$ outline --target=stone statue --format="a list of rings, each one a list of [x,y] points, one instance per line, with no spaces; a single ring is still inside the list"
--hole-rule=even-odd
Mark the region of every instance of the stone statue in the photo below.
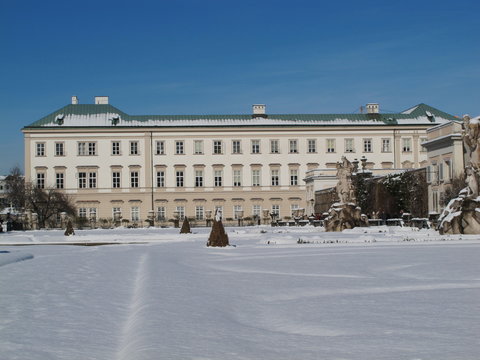
[[[342,155],[341,162],[337,162],[337,174],[338,182],[336,186],[336,191],[339,199],[339,203],[334,203],[329,210],[329,214],[325,221],[325,231],[343,231],[343,230],[361,226],[368,226],[368,218],[362,213],[361,208],[356,205],[356,201],[355,190],[352,177],[356,169],[355,165]]]
[[[479,190],[480,178],[480,117],[472,118],[468,115],[464,115],[463,120],[463,124],[462,137],[466,155],[464,168],[466,188],[460,191],[457,197],[452,199],[440,215],[438,229],[441,234],[480,234],[480,214],[476,209],[480,208]]]
[[[354,165],[344,156],[342,156],[341,162],[337,162],[337,174],[338,182],[336,186],[336,190],[340,203],[346,203],[348,202],[355,203],[356,201],[355,193],[352,181],[352,175],[355,169]]]

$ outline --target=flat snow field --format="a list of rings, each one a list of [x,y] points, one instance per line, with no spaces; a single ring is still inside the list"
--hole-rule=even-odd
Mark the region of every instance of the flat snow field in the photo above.
[[[357,229],[342,233],[325,233],[314,227],[296,228],[227,228],[232,247],[225,248],[206,248],[209,229],[192,228],[194,234],[180,235],[177,229],[128,229],[77,231],[77,236],[65,238],[61,231],[35,231],[0,234],[0,360],[99,359],[103,360],[166,359],[406,359],[480,359],[480,238],[473,236],[439,236],[436,232],[386,228]],[[102,246],[64,246],[68,242],[77,244],[114,243]]]

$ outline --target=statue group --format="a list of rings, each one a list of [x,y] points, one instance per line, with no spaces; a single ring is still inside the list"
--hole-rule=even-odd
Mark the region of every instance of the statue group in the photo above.
[[[341,231],[360,226],[368,226],[368,220],[366,216],[362,214],[361,208],[356,205],[356,201],[355,188],[353,182],[353,177],[358,168],[344,156],[343,156],[336,166],[337,170],[337,175],[338,181],[336,187],[336,191],[339,202],[334,203],[329,210],[329,214],[325,221],[325,231]]]
[[[468,115],[463,116],[463,126],[462,137],[465,153],[465,177],[466,187],[459,193],[457,197],[451,200],[440,216],[438,229],[441,234],[480,234],[480,213],[475,209],[480,208],[479,188],[480,178],[480,117],[472,118]]]

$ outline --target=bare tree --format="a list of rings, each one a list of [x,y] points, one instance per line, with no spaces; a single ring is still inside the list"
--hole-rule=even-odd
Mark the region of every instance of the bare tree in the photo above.
[[[75,216],[76,210],[70,198],[64,193],[54,188],[50,188],[42,189],[35,186],[31,183],[26,183],[25,188],[25,200],[26,198],[25,208],[29,209],[33,212],[38,214],[38,220],[40,228],[44,228],[47,222],[52,219],[58,214],[65,211],[68,215]]]
[[[70,198],[60,190],[53,188],[39,188],[30,182],[26,182],[19,167],[14,167],[6,178],[7,190],[7,200],[17,211],[30,210],[38,215],[38,220],[40,228],[44,228],[47,222],[53,220],[58,213],[65,212],[69,215],[75,216],[76,210]]]
[[[458,197],[460,191],[466,187],[467,185],[465,181],[465,175],[466,174],[462,173],[454,176],[451,180],[450,186],[448,186],[444,192],[442,194],[440,198],[440,202],[442,206],[446,206],[450,201],[452,199]]]
[[[6,193],[6,197],[7,203],[16,209],[21,210],[25,208],[25,184],[24,177],[20,168],[17,166],[10,170],[10,174],[6,178],[6,186],[7,190]]]

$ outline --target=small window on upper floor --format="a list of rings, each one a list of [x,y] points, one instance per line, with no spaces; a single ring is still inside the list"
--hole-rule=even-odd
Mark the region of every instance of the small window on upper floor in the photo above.
[[[139,155],[139,142],[137,141],[130,141],[130,155]]]
[[[36,155],[37,157],[41,157],[45,156],[45,143],[41,142],[43,143],[36,143]]]
[[[184,141],[175,141],[175,154],[184,154]]]

